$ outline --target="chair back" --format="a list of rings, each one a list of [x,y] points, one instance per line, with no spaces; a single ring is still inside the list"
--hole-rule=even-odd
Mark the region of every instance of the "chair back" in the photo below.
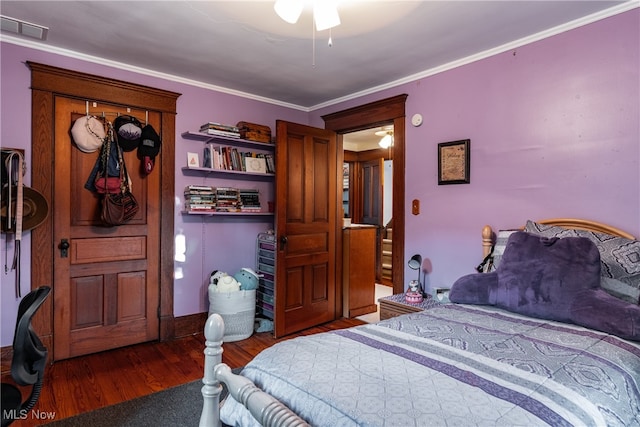
[[[33,316],[48,296],[51,290],[49,286],[42,286],[32,291],[23,298],[19,305],[17,320],[13,343],[13,356],[11,368],[11,373],[13,378],[19,385],[24,386],[36,384],[43,377],[48,353],[37,334],[33,329],[31,322]]]

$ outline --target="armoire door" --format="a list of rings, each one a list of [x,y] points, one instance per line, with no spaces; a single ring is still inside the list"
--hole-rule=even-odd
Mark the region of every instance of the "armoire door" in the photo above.
[[[147,122],[160,134],[161,128],[160,113],[101,103],[87,103],[83,100],[57,96],[55,102],[53,213],[53,241],[57,247],[54,253],[53,313],[54,331],[54,359],[58,360],[157,339],[159,335],[160,217],[160,160],[156,158],[154,170],[148,175],[143,172],[135,150],[124,153],[124,158],[131,181],[131,189],[141,208],[133,219],[124,225],[109,227],[103,226],[100,220],[100,196],[84,187],[100,152],[86,153],[76,147],[70,134],[73,122],[90,108],[89,113],[112,122],[120,114],[129,114],[139,119],[143,125]]]
[[[382,157],[377,159],[363,162],[361,164],[361,169],[362,185],[358,188],[362,188],[362,223],[373,225],[377,227],[375,242],[376,246],[374,250],[375,254],[375,276],[378,283],[382,282],[382,241],[383,237],[382,232],[384,228],[383,219],[383,182],[384,160]]]
[[[336,280],[336,249],[337,235],[341,228],[337,223],[338,211],[338,163],[336,134],[331,131],[277,120],[276,165],[276,195],[277,205],[276,226],[277,250],[275,297],[275,321],[274,334],[278,337],[333,320],[335,316]]]

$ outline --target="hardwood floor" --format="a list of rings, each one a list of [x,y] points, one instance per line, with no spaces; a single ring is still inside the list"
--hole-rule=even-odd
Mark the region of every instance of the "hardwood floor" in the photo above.
[[[28,419],[16,421],[12,426],[25,427],[45,424],[53,420],[36,419],[55,416],[56,420],[135,398],[202,378],[204,366],[204,337],[203,333],[167,342],[152,342],[56,362],[47,367],[44,384],[40,398]],[[256,333],[246,340],[224,344],[223,362],[234,368],[244,366],[258,353],[279,341],[303,335],[307,335],[364,324],[361,320],[344,318],[279,339],[274,339],[271,333]],[[3,376],[2,381],[12,382],[10,376]],[[26,388],[23,395],[30,391]]]

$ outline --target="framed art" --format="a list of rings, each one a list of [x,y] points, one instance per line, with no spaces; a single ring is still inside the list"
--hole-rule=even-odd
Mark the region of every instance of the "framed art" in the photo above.
[[[438,185],[470,183],[470,140],[466,139],[438,144]]]
[[[200,166],[199,157],[197,153],[189,152],[187,154],[187,166],[190,168],[199,168]]]
[[[250,157],[245,157],[245,171],[253,173],[266,173],[266,161],[264,158]]]

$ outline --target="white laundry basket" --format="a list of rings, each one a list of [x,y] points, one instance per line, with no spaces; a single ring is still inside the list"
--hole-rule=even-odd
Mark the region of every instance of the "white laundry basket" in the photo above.
[[[242,340],[251,336],[254,330],[256,299],[256,290],[242,290],[233,292],[209,292],[209,316],[214,313],[220,314],[224,322],[224,333],[223,342],[230,342]]]

